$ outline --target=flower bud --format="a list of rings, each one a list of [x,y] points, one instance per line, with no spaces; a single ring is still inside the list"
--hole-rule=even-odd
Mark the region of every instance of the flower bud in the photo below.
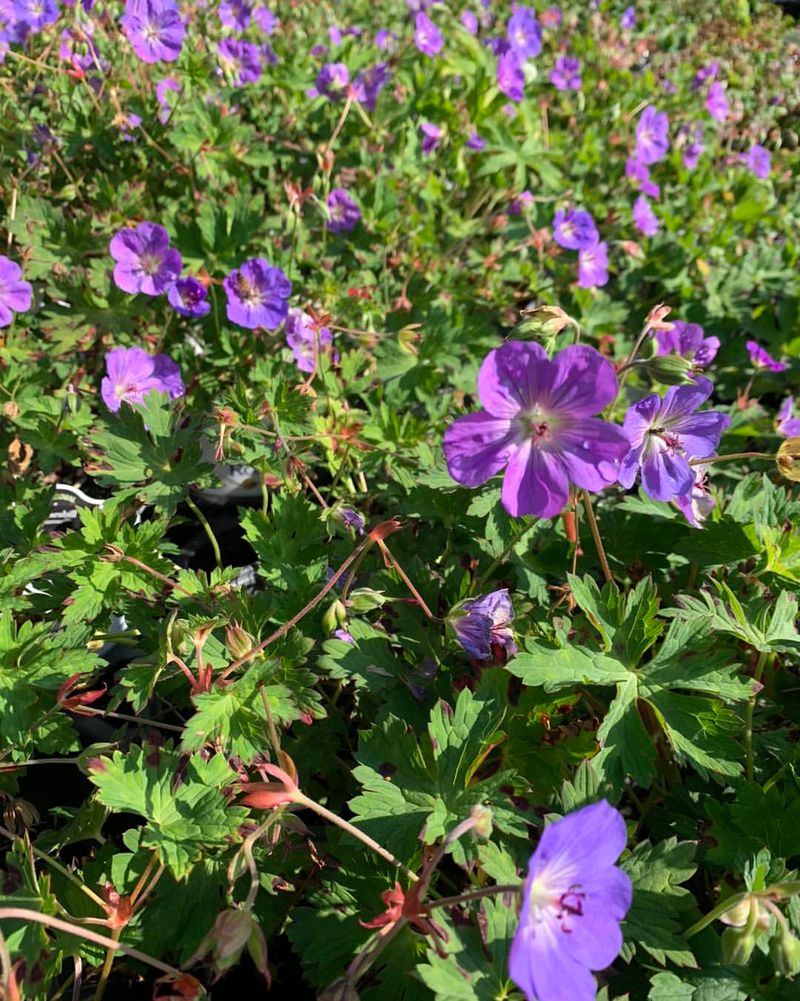
[[[779,924],[778,932],[770,939],[769,945],[770,955],[777,973],[784,976],[792,977],[800,971],[800,941],[789,929],[785,924]]]
[[[354,986],[346,977],[342,977],[331,984],[327,987],[319,994],[318,1001],[360,1001],[359,995]]]
[[[242,952],[249,943],[254,930],[261,931],[249,911],[232,909],[221,912],[217,917],[212,928],[200,943],[192,961],[198,961],[210,952],[217,978],[239,962]]]
[[[227,651],[234,660],[238,660],[247,655],[256,646],[256,642],[252,636],[243,629],[239,624],[234,623],[227,626],[225,630],[225,641]]]
[[[354,614],[359,615],[373,610],[382,606],[386,599],[384,593],[368,588],[360,588],[353,590],[350,594],[349,605]]]
[[[654,380],[665,385],[684,385],[693,383],[694,366],[691,361],[675,354],[670,354],[653,357],[647,360],[643,367]]]
[[[476,804],[471,808],[470,815],[476,822],[473,830],[477,836],[486,840],[490,839],[492,834],[492,813],[489,808],[481,804]]]
[[[340,599],[336,599],[327,609],[323,615],[322,621],[323,627],[326,633],[333,633],[340,626],[345,624],[347,620],[347,611],[343,603]]]
[[[722,933],[721,940],[722,951],[725,963],[736,965],[746,965],[751,957],[756,941],[756,934],[746,928],[729,927]]]
[[[512,333],[515,336],[538,336],[546,339],[556,335],[568,326],[577,324],[564,310],[557,306],[544,305],[535,307],[527,307],[521,311],[522,319],[515,327]]]

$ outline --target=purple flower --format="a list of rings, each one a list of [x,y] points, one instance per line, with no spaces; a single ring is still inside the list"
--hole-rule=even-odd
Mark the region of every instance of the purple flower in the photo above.
[[[512,101],[519,102],[523,100],[525,84],[525,75],[519,57],[510,49],[500,56],[497,66],[497,81],[500,91]]]
[[[340,516],[342,521],[345,526],[354,530],[359,535],[363,535],[365,530],[365,520],[363,516],[351,508],[343,507],[340,511]]]
[[[418,50],[428,57],[433,57],[439,54],[442,50],[444,42],[442,34],[427,14],[421,12],[416,15],[414,41]]]
[[[577,250],[589,248],[597,244],[599,240],[599,235],[594,221],[590,213],[584,210],[569,209],[556,211],[553,223],[555,243],[566,249]]]
[[[245,31],[251,22],[252,8],[245,0],[222,0],[219,6],[218,14],[221,24],[225,27],[241,32]]]
[[[682,126],[679,134],[682,140],[686,141],[682,156],[684,167],[688,170],[694,170],[703,151],[703,134],[704,128],[702,123],[695,123],[692,125]]]
[[[21,279],[22,271],[19,265],[5,256],[0,255],[0,327],[10,326],[14,313],[27,312],[31,308],[32,294],[32,287],[28,282]]]
[[[139,59],[147,63],[175,61],[179,57],[183,42],[185,27],[175,3],[171,0],[126,0],[125,13],[121,18],[123,30]]]
[[[345,95],[350,81],[350,75],[347,66],[342,63],[328,63],[322,67],[316,78],[316,90],[312,96],[321,95],[335,101],[342,99]]]
[[[643,490],[654,500],[666,501],[688,493],[695,483],[695,475],[688,459],[709,457],[717,447],[722,433],[731,421],[728,416],[716,411],[695,412],[711,395],[713,387],[709,380],[699,377],[694,385],[670,386],[663,398],[652,393],[628,409],[624,423],[624,430],[630,442],[630,451],[623,461],[619,477],[620,483],[627,488],[632,487],[641,466]]]
[[[557,59],[553,70],[550,76],[550,81],[559,91],[574,90],[580,90],[582,85],[580,70],[580,59],[564,56]]]
[[[179,314],[186,317],[199,318],[207,315],[210,311],[210,304],[207,300],[207,289],[203,284],[193,277],[188,277],[178,280],[168,289],[168,301]]]
[[[422,145],[422,151],[423,155],[428,155],[435,150],[439,143],[443,134],[443,130],[434,124],[429,122],[423,122],[420,126],[420,130],[423,134]]]
[[[37,33],[48,25],[57,22],[59,15],[58,5],[55,0],[13,0],[11,7],[12,18],[24,25],[26,29],[32,33]]]
[[[461,15],[460,22],[465,29],[472,35],[477,35],[479,24],[477,16],[472,11],[464,11]]]
[[[664,112],[658,112],[653,105],[648,105],[642,113],[637,123],[636,136],[636,158],[646,165],[650,165],[662,159],[667,153],[669,146],[668,132],[669,124],[668,115]]]
[[[519,59],[523,60],[538,56],[542,47],[542,31],[534,10],[523,6],[516,7],[508,22],[506,36],[511,49]]]
[[[743,158],[744,161],[749,170],[758,178],[762,180],[768,178],[771,170],[771,164],[770,153],[766,148],[759,144],[754,144],[749,151]]]
[[[678,320],[672,322],[672,329],[668,330],[658,329],[655,333],[657,348],[657,355],[661,356],[674,353],[692,362],[695,367],[699,369],[706,368],[715,358],[720,346],[719,338],[714,336],[705,337],[703,328],[698,324]]]
[[[510,200],[508,207],[508,211],[511,216],[520,216],[525,208],[529,207],[533,202],[533,194],[529,190],[525,190]]]
[[[151,222],[142,222],[134,228],[123,229],[112,238],[109,247],[110,253],[115,262],[113,276],[116,286],[126,292],[157,296],[164,292],[179,277],[182,266],[182,259],[178,250],[169,246],[169,233],[161,226]]]
[[[260,30],[265,34],[269,36],[273,33],[279,22],[278,18],[268,7],[263,6],[256,8],[253,12],[253,19]]]
[[[107,70],[107,64],[101,63],[98,49],[92,37],[94,29],[93,22],[89,20],[79,21],[80,29],[66,28],[62,31],[59,49],[59,58],[71,64],[74,69],[86,73],[92,70]]]
[[[774,359],[766,350],[753,340],[746,341],[746,347],[749,354],[751,363],[758,369],[765,369],[776,373],[788,370],[788,365]]]
[[[350,632],[343,628],[337,628],[334,632],[334,637],[348,644],[355,644],[354,638]]]
[[[628,158],[626,161],[626,177],[638,185],[643,194],[658,199],[660,196],[660,187],[650,179],[650,171],[646,164],[635,158]]]
[[[152,357],[140,348],[127,348],[116,348],[106,354],[106,375],[101,382],[101,395],[107,407],[116,414],[124,401],[132,406],[143,402],[145,395],[154,390],[168,394],[171,400],[184,395],[185,389],[177,364],[163,353]]]
[[[353,89],[356,99],[361,102],[368,111],[373,111],[376,105],[379,94],[390,78],[388,63],[380,62],[374,66],[359,73],[354,81]]]
[[[647,198],[643,196],[639,196],[634,205],[632,212],[632,216],[635,227],[641,233],[646,236],[653,236],[658,232],[659,226],[659,221],[652,208]]]
[[[474,128],[470,132],[465,145],[470,149],[476,151],[482,151],[486,146],[486,140],[479,135]]]
[[[624,10],[620,20],[620,27],[624,30],[631,30],[635,27],[636,23],[635,7],[631,5]]]
[[[607,244],[602,241],[593,246],[579,251],[579,272],[578,285],[582,288],[602,287],[608,282],[608,267]]]
[[[706,101],[706,107],[711,117],[716,121],[723,122],[727,119],[729,112],[729,105],[722,82],[716,81],[710,86]]]
[[[351,231],[359,222],[361,218],[361,212],[357,204],[344,188],[336,188],[329,194],[326,203],[329,214],[327,228],[334,234]]]
[[[620,462],[629,447],[622,429],[592,416],[606,407],[617,395],[617,381],[613,366],[592,347],[581,345],[567,347],[550,359],[539,343],[510,341],[488,353],[478,375],[478,394],[484,410],[456,419],[445,432],[444,449],[449,473],[460,485],[479,486],[506,468],[502,489],[502,503],[511,516],[533,515],[550,518],[558,515],[567,502],[570,481],[587,490],[600,490],[617,479]]]
[[[396,38],[395,33],[386,29],[382,29],[375,35],[375,43],[376,47],[384,51],[393,49]]]
[[[291,283],[282,270],[272,266],[263,258],[248,259],[239,269],[233,270],[222,282],[227,296],[226,314],[231,322],[248,329],[262,328],[275,331],[288,316],[288,302],[292,289]]]
[[[329,354],[334,361],[338,361],[338,353],[331,349],[333,337],[329,328],[323,327],[317,331],[312,317],[298,308],[291,308],[288,313],[284,326],[287,344],[293,353],[298,369],[303,372],[310,373],[315,370],[317,349]]]
[[[342,42],[342,31],[334,24],[329,26],[328,30],[329,40],[333,48],[335,48],[340,46]]]
[[[511,628],[514,612],[508,590],[502,589],[481,597],[464,601],[454,607],[447,620],[457,640],[471,658],[479,661],[494,660],[504,661],[518,651]]]
[[[167,96],[169,92],[180,93],[181,89],[180,83],[175,79],[170,76],[159,81],[156,85],[155,90],[156,98],[160,108],[159,115],[159,121],[163,124],[167,122],[172,112],[172,108]]]
[[[249,82],[255,82],[260,78],[262,70],[259,48],[251,43],[232,38],[223,38],[218,47],[218,55],[225,70],[233,79],[234,85],[241,86]]]
[[[522,898],[520,920],[509,955],[509,975],[528,999],[542,1001],[594,1001],[598,987],[591,971],[609,967],[621,950],[623,941],[620,925],[632,902],[632,886],[629,876],[614,865],[626,844],[626,825],[622,815],[604,800],[573,812],[545,829],[531,858]]]
[[[702,463],[693,467],[695,480],[690,490],[685,494],[675,498],[675,504],[692,527],[701,528],[703,523],[716,506],[716,501],[710,494],[708,479],[707,466]]]
[[[713,80],[719,71],[721,65],[715,61],[706,66],[700,68],[695,75],[692,85],[692,90],[699,90],[707,80]]]
[[[776,419],[776,429],[779,434],[784,437],[789,437],[800,436],[800,419],[792,417],[794,402],[792,396],[789,396],[780,407]]]

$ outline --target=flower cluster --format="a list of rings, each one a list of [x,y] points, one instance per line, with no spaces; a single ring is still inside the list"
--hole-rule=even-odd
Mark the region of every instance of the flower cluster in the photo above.
[[[605,285],[608,280],[608,258],[606,242],[600,240],[596,225],[590,213],[584,210],[567,209],[557,211],[554,218],[554,240],[564,248],[578,251],[578,285],[582,288],[591,288]]]

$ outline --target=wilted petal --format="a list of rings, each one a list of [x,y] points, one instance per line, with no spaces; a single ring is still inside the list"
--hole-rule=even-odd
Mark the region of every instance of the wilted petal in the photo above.
[[[507,463],[517,447],[510,420],[495,417],[484,411],[457,418],[447,429],[444,436],[444,450],[449,473],[456,482],[466,486],[476,486],[485,482],[500,471]]]

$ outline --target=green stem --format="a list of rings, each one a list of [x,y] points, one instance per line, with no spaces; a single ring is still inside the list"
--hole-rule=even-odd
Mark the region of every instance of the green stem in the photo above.
[[[187,506],[191,509],[202,526],[210,542],[214,555],[216,564],[218,568],[222,568],[222,561],[220,548],[212,528],[206,517],[188,494],[186,500]]]
[[[691,466],[704,465],[709,465],[728,461],[744,459],[756,458],[768,460],[774,460],[775,456],[769,453],[753,452],[741,452],[739,453],[731,453],[723,455],[704,458],[696,458],[688,460]]]
[[[426,906],[430,909],[446,906],[453,906],[465,902],[490,896],[508,893],[520,894],[523,889],[523,884],[505,884],[481,888],[453,896],[430,901]]]
[[[745,720],[746,773],[748,781],[752,781],[754,772],[753,747],[753,719],[761,679],[768,655],[767,651],[762,651],[759,656],[753,677],[755,690],[748,701]]]

